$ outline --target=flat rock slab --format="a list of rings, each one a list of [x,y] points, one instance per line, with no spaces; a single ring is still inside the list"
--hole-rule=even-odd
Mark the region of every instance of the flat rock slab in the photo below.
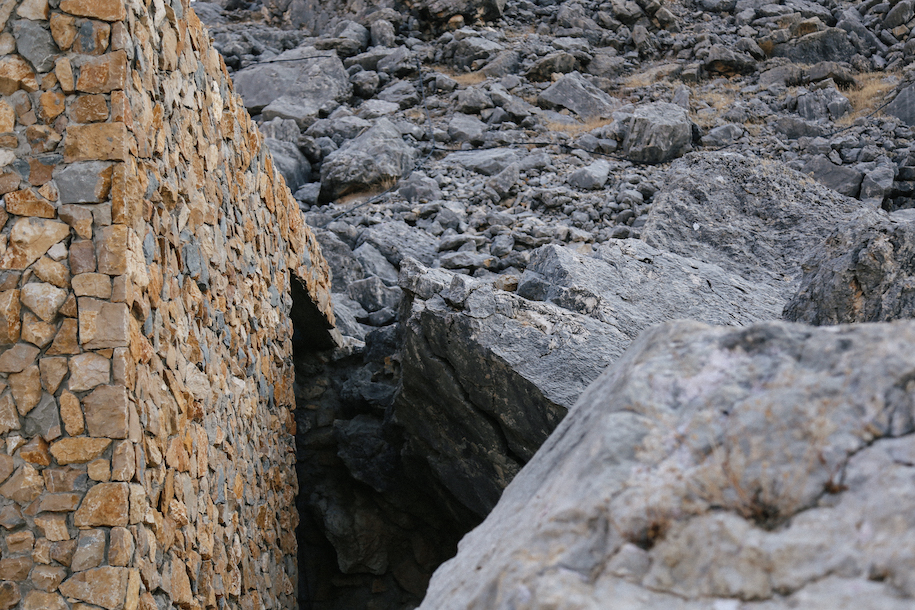
[[[850,219],[862,206],[861,202],[843,196],[780,163],[720,152],[690,154],[672,164],[663,187],[656,196],[642,234],[644,240],[655,247],[715,264],[755,282],[769,283],[786,298],[792,294],[801,275],[801,264],[813,250],[819,247],[833,231],[837,222]]]
[[[773,321],[739,329],[676,321],[648,331],[585,392],[547,442],[508,487],[494,511],[460,543],[458,556],[442,565],[433,576],[421,610],[448,610],[570,607],[705,610],[712,607],[770,610],[852,607],[899,610],[913,606],[915,561],[915,427],[909,387],[915,362],[915,322],[818,328]]]
[[[577,72],[572,72],[561,77],[538,96],[538,103],[547,109],[565,108],[575,113],[585,120],[596,119],[604,117],[610,117],[614,110],[620,106],[619,102],[590,83],[587,79]]]

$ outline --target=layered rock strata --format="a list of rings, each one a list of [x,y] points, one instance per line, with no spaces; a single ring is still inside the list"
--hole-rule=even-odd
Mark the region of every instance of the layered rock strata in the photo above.
[[[0,608],[102,607],[108,609],[295,607],[296,566],[292,334],[293,287],[297,292],[296,315],[311,347],[327,346],[332,323],[327,265],[230,81],[224,65],[188,2],[61,1],[0,4],[0,36],[11,49],[0,64],[0,191],[4,203],[0,216],[0,426],[5,451],[0,458]]]

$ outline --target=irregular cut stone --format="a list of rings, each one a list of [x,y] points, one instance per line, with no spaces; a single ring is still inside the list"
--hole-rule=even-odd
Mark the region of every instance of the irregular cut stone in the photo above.
[[[124,602],[127,588],[128,572],[127,568],[109,567],[100,567],[75,574],[61,584],[59,589],[60,593],[67,597],[87,602],[111,610],[119,609]]]
[[[66,299],[67,295],[66,291],[47,283],[31,283],[24,286],[21,290],[21,301],[25,305],[40,318],[46,322],[50,322],[54,320],[59,309]]]
[[[33,501],[39,497],[44,488],[44,483],[40,473],[35,468],[28,464],[23,464],[16,471],[0,488],[0,494],[9,499],[20,504],[27,504]]]
[[[71,357],[69,364],[70,377],[68,383],[68,387],[71,392],[79,392],[92,389],[99,385],[108,383],[110,379],[110,373],[111,365],[110,360],[95,353],[90,352]]]
[[[34,362],[39,353],[39,349],[33,346],[20,343],[5,351],[0,357],[0,372],[13,373],[19,373]]]
[[[15,290],[0,291],[0,345],[10,345],[16,343],[19,339],[21,327],[20,308],[20,297],[19,290]]]
[[[674,104],[660,102],[637,107],[622,119],[625,125],[626,135],[622,146],[626,157],[636,162],[656,164],[666,162],[683,154],[691,149],[692,125],[686,110]]]
[[[87,17],[107,21],[120,21],[126,18],[126,9],[124,3],[120,0],[62,0],[60,4],[60,9],[71,14],[83,17]]]
[[[593,85],[577,72],[574,72],[563,76],[540,94],[537,102],[549,108],[561,107],[566,108],[577,114],[583,119],[588,120],[609,117],[619,105],[614,99]]]
[[[104,385],[98,387],[82,400],[83,410],[87,429],[90,436],[118,439],[127,437],[129,424],[129,404],[125,387]]]
[[[21,424],[16,406],[11,394],[5,394],[0,397],[0,434],[5,434],[12,430],[20,430]]]
[[[126,303],[111,303],[87,297],[80,297],[79,302],[79,337],[85,349],[101,349],[128,346],[130,333],[130,314]]]
[[[65,600],[59,594],[40,591],[32,591],[27,594],[22,606],[22,610],[68,610],[68,606]]]
[[[80,405],[79,399],[73,394],[67,391],[63,391],[60,397],[60,413],[66,429],[67,433],[72,436],[81,434],[85,431],[83,414]]]
[[[37,405],[42,395],[42,391],[39,368],[36,364],[27,367],[22,371],[18,373],[11,373],[8,378],[12,394],[15,400],[18,410],[21,415],[26,415]]]
[[[56,211],[53,205],[45,199],[30,189],[8,193],[5,197],[7,212],[20,216],[31,216],[45,218],[54,218],[56,215]]]
[[[69,125],[64,142],[64,162],[100,160],[101,161],[124,161],[128,155],[129,136],[124,123],[100,123],[81,125]]]
[[[58,187],[60,204],[66,204],[103,202],[110,193],[112,168],[111,163],[96,161],[86,162],[65,165],[55,170],[54,177]]]
[[[75,464],[79,464],[86,463],[96,458],[104,452],[111,443],[111,439],[80,437],[69,437],[58,440],[51,445],[50,450],[51,453],[60,465]]]
[[[11,95],[21,88],[28,92],[33,92],[38,90],[38,83],[34,72],[27,61],[19,55],[8,55],[0,58],[0,95]]]
[[[127,483],[98,483],[89,489],[79,508],[74,514],[74,526],[79,527],[108,526],[124,526],[128,525],[129,501],[129,491]]]
[[[37,218],[21,218],[14,223],[9,238],[9,246],[0,260],[0,269],[14,269],[21,270],[26,268],[47,252],[52,246],[60,241],[69,234],[70,230],[66,224],[52,220],[48,220]]]

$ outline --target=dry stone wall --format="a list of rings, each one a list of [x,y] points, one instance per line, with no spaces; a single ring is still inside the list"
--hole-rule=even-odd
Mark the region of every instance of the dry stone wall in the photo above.
[[[186,0],[0,0],[0,293],[0,609],[125,608],[294,608],[296,539],[291,298],[293,285],[306,302],[297,306],[313,328],[308,340],[325,340],[332,323],[327,265],[233,88],[223,63]]]

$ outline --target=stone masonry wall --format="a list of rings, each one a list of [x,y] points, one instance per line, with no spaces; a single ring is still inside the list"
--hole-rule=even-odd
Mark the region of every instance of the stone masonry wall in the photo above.
[[[246,113],[207,34],[184,0],[0,0],[0,366],[0,608],[44,609],[287,608],[295,607],[295,496],[291,284],[300,281],[317,337],[332,326],[327,267],[313,238]]]

